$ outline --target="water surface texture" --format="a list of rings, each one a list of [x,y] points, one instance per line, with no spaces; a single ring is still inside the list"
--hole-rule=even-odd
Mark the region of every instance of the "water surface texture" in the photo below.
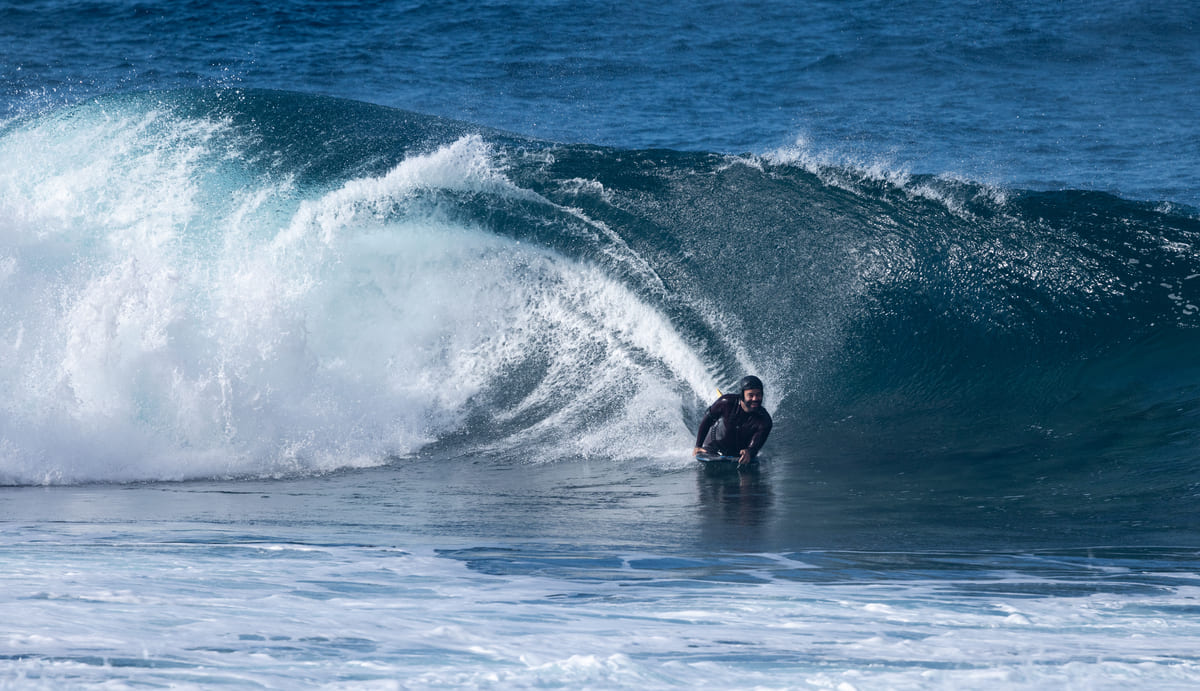
[[[1197,635],[1200,469],[1200,220],[1199,11],[1153,3],[659,3],[651,7],[534,1],[522,3],[0,2],[0,622],[0,688],[300,688],[1192,688],[1200,681]],[[757,473],[705,473],[688,457],[703,408],[745,373],[761,376],[776,425]]]

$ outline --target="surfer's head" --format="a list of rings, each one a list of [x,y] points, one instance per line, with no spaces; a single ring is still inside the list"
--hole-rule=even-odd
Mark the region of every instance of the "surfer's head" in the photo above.
[[[757,376],[749,375],[744,377],[739,381],[738,386],[739,392],[744,394],[748,390],[756,389],[761,392],[764,388],[762,381]]]
[[[764,394],[764,387],[762,382],[757,376],[749,375],[744,377],[740,380],[738,385],[743,407],[748,410],[753,410],[761,407]]]

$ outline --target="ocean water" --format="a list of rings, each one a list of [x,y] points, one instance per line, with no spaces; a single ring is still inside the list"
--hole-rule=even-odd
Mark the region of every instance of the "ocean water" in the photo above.
[[[1193,688],[1200,683],[1200,518],[1200,152],[1199,11],[1185,4],[804,2],[589,4],[556,2],[194,3],[50,0],[0,6],[0,688],[1089,688]],[[747,372],[761,376],[776,425],[757,473],[704,473],[689,457],[696,422],[711,399]]]

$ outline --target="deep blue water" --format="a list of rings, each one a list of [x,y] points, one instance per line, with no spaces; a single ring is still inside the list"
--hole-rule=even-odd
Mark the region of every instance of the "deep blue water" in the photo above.
[[[0,685],[79,685],[676,686],[924,687],[1194,685],[1200,672],[1192,647],[1200,479],[1200,260],[1200,140],[1197,130],[1200,10],[1152,3],[659,3],[654,6],[540,3],[272,3],[37,2],[0,4],[0,522],[1,620],[23,622],[8,635]],[[750,371],[764,378],[775,427],[759,474],[704,475],[688,459],[695,422],[716,393]]]
[[[1041,189],[1077,188],[1110,191],[1132,199],[1198,204],[1200,150],[1191,116],[1200,104],[1200,88],[1193,76],[1200,65],[1194,38],[1200,14],[1192,5],[1149,2],[1058,3],[664,2],[648,7],[631,3],[501,2],[242,3],[68,2],[6,3],[0,11],[0,88],[7,113],[52,106],[96,94],[189,86],[264,87],[335,96],[453,118],[561,142],[586,142],[620,147],[758,153],[795,144],[815,155],[922,173],[960,175],[975,181]]]

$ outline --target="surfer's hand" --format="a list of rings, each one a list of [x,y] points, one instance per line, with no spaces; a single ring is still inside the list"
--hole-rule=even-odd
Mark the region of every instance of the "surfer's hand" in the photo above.
[[[748,449],[741,450],[738,463],[742,465],[750,463],[752,459],[752,457]]]
[[[704,453],[704,449],[700,447],[696,447],[693,451],[693,457],[695,457],[700,454]]]

